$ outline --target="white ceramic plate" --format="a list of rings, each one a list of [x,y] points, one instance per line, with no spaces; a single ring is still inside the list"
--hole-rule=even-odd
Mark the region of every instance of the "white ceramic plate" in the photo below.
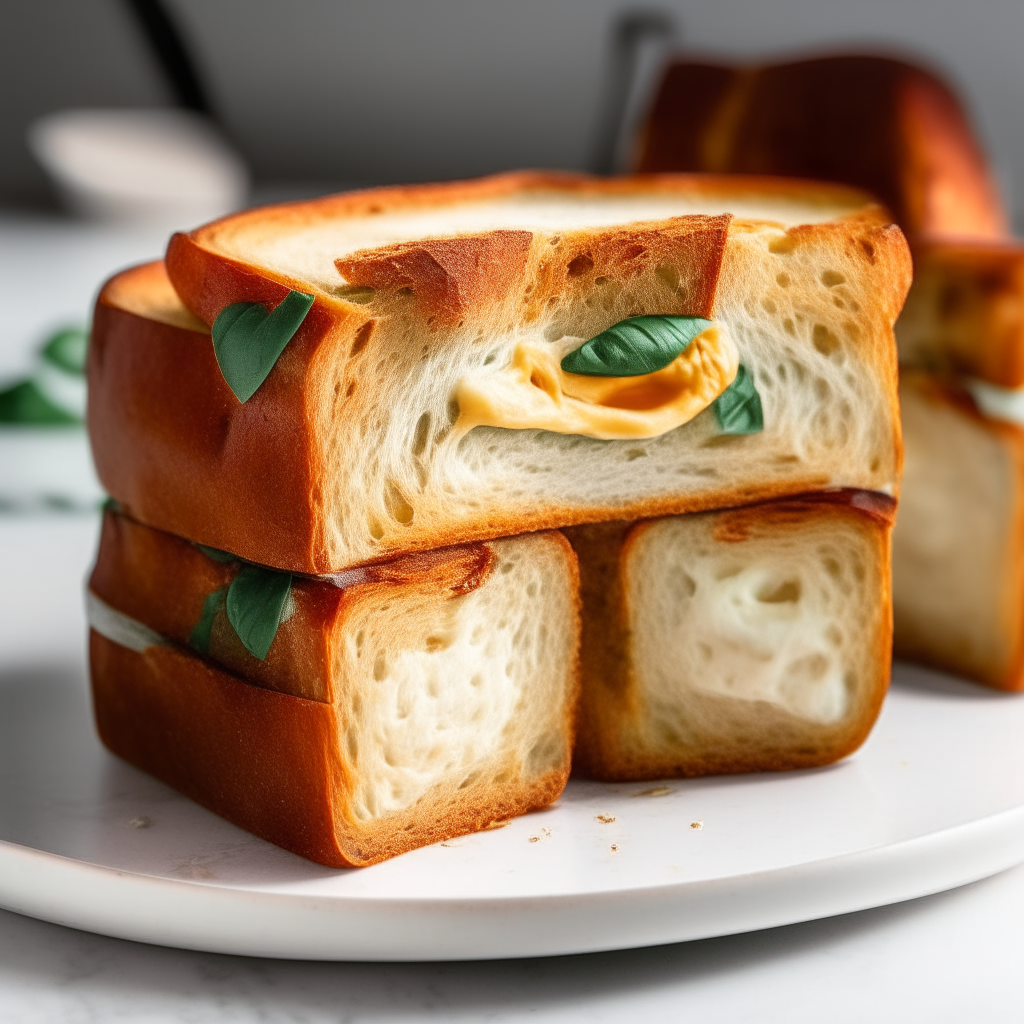
[[[291,958],[374,960],[463,959],[548,955],[657,944],[775,926],[900,901],[972,881],[1024,860],[1024,701],[902,666],[880,722],[865,748],[842,764],[819,771],[627,785],[573,783],[554,809],[515,820],[506,827],[430,847],[368,869],[341,872],[320,867],[249,836],[103,751],[94,736],[88,709],[77,593],[95,522],[7,525],[0,529],[0,560],[24,585],[4,588],[0,611],[0,905],[40,918],[125,938],[205,950]],[[51,633],[31,631],[42,616]]]

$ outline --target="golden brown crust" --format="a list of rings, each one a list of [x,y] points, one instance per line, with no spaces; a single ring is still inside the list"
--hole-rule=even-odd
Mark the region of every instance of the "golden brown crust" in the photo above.
[[[336,581],[295,577],[292,584],[294,612],[280,627],[265,660],[259,660],[247,651],[221,614],[214,620],[207,657],[211,662],[251,683],[311,700],[332,703],[339,697],[339,681],[335,678],[337,637],[354,605],[394,587],[414,588],[441,598],[469,593],[484,583],[495,560],[491,546],[478,544],[412,556],[375,568],[348,573],[345,579]],[[187,647],[208,595],[232,583],[239,564],[215,561],[185,539],[142,525],[111,509],[104,514],[97,560],[90,581],[90,590],[112,608],[145,625],[182,647]]]
[[[853,715],[836,727],[822,727],[819,743],[808,742],[806,727],[790,728],[782,715],[771,721],[771,742],[767,744],[764,729],[749,738],[747,752],[742,742],[733,743],[725,754],[708,747],[698,750],[654,751],[632,733],[629,723],[637,718],[639,696],[631,652],[631,626],[625,579],[631,550],[652,521],[633,524],[611,523],[575,527],[565,532],[579,557],[583,614],[581,650],[581,691],[573,772],[604,781],[639,781],[661,778],[785,770],[826,765],[847,756],[863,743],[874,724],[887,691],[892,644],[891,581],[887,568],[882,577],[871,649],[867,654],[872,684]],[[715,535],[717,540],[739,543],[758,531],[832,518],[854,523],[876,548],[877,564],[889,567],[892,509],[888,496],[868,497],[866,492],[828,492],[724,511],[716,516]]]
[[[695,171],[775,174],[843,182],[877,195],[894,213],[898,223],[913,237],[949,234],[1001,239],[1009,230],[985,157],[955,96],[943,82],[930,73],[897,60],[880,57],[837,55],[773,66],[732,67],[685,61],[671,66],[664,77],[642,135],[637,164],[638,171]]]
[[[963,656],[954,658],[932,643],[928,635],[913,631],[897,616],[894,638],[894,656],[967,678],[994,689],[1015,692],[1024,691],[1024,428],[1014,423],[987,417],[980,412],[970,394],[952,378],[908,371],[903,377],[900,388],[911,389],[928,402],[953,409],[999,441],[1011,465],[1011,511],[1003,543],[1002,561],[1007,573],[1000,596],[1001,619],[1006,625],[1006,657],[989,650],[980,658],[964,652]],[[964,533],[959,542],[971,546],[971,535]]]
[[[569,770],[549,772],[519,787],[491,788],[472,786],[458,794],[445,794],[432,805],[427,801],[373,824],[359,825],[345,804],[348,782],[338,748],[339,713],[335,705],[311,701],[248,684],[173,647],[152,647],[138,654],[93,632],[89,640],[95,718],[102,741],[111,751],[251,833],[329,867],[366,866],[428,844],[479,830],[496,821],[549,805],[563,790]]]
[[[532,232],[499,230],[465,239],[445,238],[401,243],[353,254],[335,261],[336,267],[351,285],[383,290],[410,289],[422,306],[430,309],[439,326],[449,327],[476,307],[500,302],[522,279],[533,239]]]

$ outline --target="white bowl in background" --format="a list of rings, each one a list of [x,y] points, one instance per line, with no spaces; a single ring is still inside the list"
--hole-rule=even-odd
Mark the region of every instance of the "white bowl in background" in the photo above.
[[[29,147],[55,185],[68,208],[77,215],[105,221],[166,222],[175,226],[206,221],[241,207],[247,198],[250,181],[245,163],[208,119],[183,109],[85,109],[56,112],[33,122],[28,131]]]

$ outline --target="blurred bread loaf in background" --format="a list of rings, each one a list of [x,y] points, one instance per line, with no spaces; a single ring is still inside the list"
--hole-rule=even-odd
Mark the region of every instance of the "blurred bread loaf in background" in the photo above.
[[[1024,410],[1024,247],[1013,239],[992,172],[966,112],[951,88],[932,72],[891,58],[850,55],[793,61],[783,65],[732,67],[683,60],[667,70],[640,139],[636,165],[645,171],[708,170],[748,173],[754,170],[839,181],[868,189],[885,202],[907,234],[914,260],[914,282],[895,328],[901,367],[906,469],[893,545],[895,653],[1003,689],[1024,688],[1019,659],[1024,619],[1023,525],[1017,511],[1020,482],[1020,433]]]

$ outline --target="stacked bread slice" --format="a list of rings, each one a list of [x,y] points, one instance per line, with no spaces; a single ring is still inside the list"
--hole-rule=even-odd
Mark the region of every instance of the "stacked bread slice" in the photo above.
[[[569,175],[515,174],[461,184],[384,189],[241,213],[172,239],[164,262],[125,271],[106,284],[97,302],[89,366],[89,426],[99,475],[112,497],[91,588],[93,685],[99,730],[109,748],[246,828],[325,864],[365,864],[550,803],[566,783],[575,739],[579,769],[603,778],[642,778],[826,764],[856,747],[871,726],[887,681],[890,611],[888,540],[902,460],[893,325],[910,282],[908,248],[883,209],[855,190],[758,179],[675,176],[604,181]]]
[[[1024,570],[1022,566],[1024,463],[1024,247],[1011,238],[994,179],[968,118],[952,90],[933,73],[889,58],[851,55],[815,58],[774,66],[734,67],[683,61],[668,69],[639,144],[638,167],[649,172],[675,170],[781,174],[843,182],[871,191],[886,202],[907,234],[914,257],[914,282],[897,325],[906,463],[899,521],[894,542],[895,653],[1004,689],[1024,689]]]

